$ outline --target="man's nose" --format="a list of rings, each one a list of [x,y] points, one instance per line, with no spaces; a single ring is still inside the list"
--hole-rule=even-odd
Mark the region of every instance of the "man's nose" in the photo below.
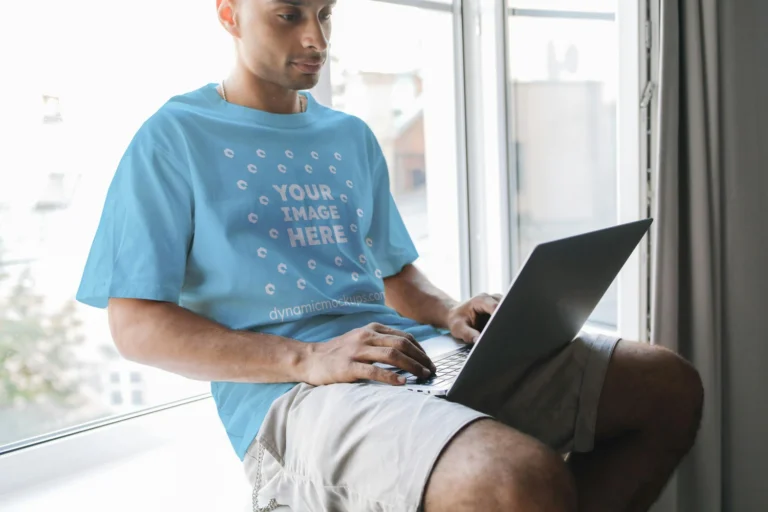
[[[319,52],[323,52],[327,50],[329,41],[322,23],[318,19],[307,23],[304,30],[302,43],[305,48],[311,48]]]

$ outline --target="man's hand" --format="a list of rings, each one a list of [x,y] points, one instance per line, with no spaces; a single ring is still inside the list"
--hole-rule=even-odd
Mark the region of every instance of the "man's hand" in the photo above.
[[[486,316],[492,315],[503,297],[499,294],[492,295],[486,294],[481,294],[465,302],[454,307],[449,311],[446,323],[450,330],[452,336],[467,343],[475,343],[480,334],[479,329],[481,328],[479,320]]]
[[[403,385],[405,380],[392,372],[373,365],[372,363],[385,363],[407,371],[414,375],[428,377],[434,372],[435,368],[423,349],[412,335],[379,324],[374,323],[365,327],[356,329],[325,343],[317,343],[309,344],[309,356],[305,364],[305,382],[315,386],[337,383],[350,383],[361,379],[374,380],[393,385]]]

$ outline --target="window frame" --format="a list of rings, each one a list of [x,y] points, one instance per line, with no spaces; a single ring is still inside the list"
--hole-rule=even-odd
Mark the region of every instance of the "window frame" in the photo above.
[[[619,36],[619,77],[618,124],[619,135],[618,156],[618,223],[625,223],[644,218],[650,214],[647,208],[649,192],[645,170],[651,166],[646,149],[648,129],[643,116],[644,110],[641,106],[642,91],[649,78],[649,70],[645,49],[645,31],[640,28],[646,24],[647,0],[632,2],[617,1],[617,28]],[[650,256],[647,235],[633,253],[619,275],[618,332],[622,337],[639,341],[649,341],[649,306],[647,300]]]
[[[473,235],[471,251],[472,293],[507,291],[500,283],[509,283],[522,263],[515,246],[518,230],[516,219],[517,205],[516,181],[510,164],[516,160],[513,147],[509,144],[511,124],[506,121],[514,116],[507,85],[508,69],[508,19],[515,12],[529,16],[583,19],[615,19],[619,40],[619,98],[617,104],[617,210],[616,223],[630,222],[649,215],[647,203],[649,195],[645,169],[651,168],[646,144],[648,131],[640,104],[641,92],[647,81],[651,69],[644,57],[645,35],[642,29],[649,0],[617,1],[617,13],[508,8],[506,0],[467,0],[464,12],[466,34],[467,74],[464,81],[471,85],[491,67],[497,80],[482,80],[487,98],[489,94],[492,100],[485,104],[478,95],[468,94],[467,125],[471,127],[470,132],[483,135],[468,138],[468,152],[470,156],[469,191],[469,215]],[[583,330],[620,336],[646,342],[649,336],[648,280],[650,263],[649,245],[645,240],[634,252],[618,276],[618,324],[615,330],[588,322]],[[494,54],[482,65],[480,49]],[[500,247],[490,248],[488,240],[501,240]],[[500,211],[505,219],[493,224]],[[488,40],[496,42],[492,49],[488,47]]]

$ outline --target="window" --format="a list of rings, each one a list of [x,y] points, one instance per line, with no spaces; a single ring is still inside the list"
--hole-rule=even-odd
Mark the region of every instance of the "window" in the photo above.
[[[43,120],[43,124],[52,124],[60,122],[63,120],[60,108],[60,102],[58,97],[43,95],[43,107],[44,105]]]
[[[121,392],[117,391],[113,391],[110,396],[111,396],[110,403],[111,401],[111,405],[116,406],[121,406],[123,403],[123,396]]]
[[[636,105],[639,94],[639,35],[638,4],[616,0],[507,0],[500,2],[433,0],[343,0],[337,5],[329,66],[317,98],[366,121],[379,139],[389,165],[392,192],[421,256],[417,264],[435,284],[457,298],[481,291],[503,291],[535,243],[636,218],[640,210],[640,125]],[[15,48],[3,62],[3,74],[18,78],[0,84],[0,291],[0,447],[89,422],[160,405],[208,392],[208,385],[123,361],[113,346],[105,312],[79,305],[73,299],[112,174],[127,144],[140,125],[171,96],[223,78],[232,65],[231,43],[217,22],[209,0],[136,0],[99,11],[100,23],[90,23],[92,5],[69,1],[40,0],[37,4],[36,45],[25,44],[29,28],[13,21],[9,6],[0,6],[0,48]],[[632,313],[639,324],[641,274],[635,273],[634,288],[614,284],[591,321],[635,338],[620,325]],[[184,23],[167,24],[184,12]]]
[[[3,54],[2,75],[13,78],[0,81],[0,232],[0,447],[88,422],[208,392],[209,386],[123,361],[113,348],[105,312],[76,304],[73,299],[111,177],[128,142],[142,122],[171,96],[222,78],[230,67],[231,43],[218,25],[210,0],[137,1],[112,5],[99,13],[100,23],[92,23],[92,6],[70,1],[42,0],[36,4],[36,44],[25,44],[30,34],[18,21],[9,3],[0,7],[0,47],[15,49]],[[167,24],[184,12],[184,23]]]
[[[340,1],[334,13],[334,30],[330,65],[333,106],[361,118],[368,123],[380,142],[389,166],[392,193],[420,255],[416,264],[437,285],[456,298],[461,297],[460,224],[458,180],[457,92],[454,86],[456,67],[454,61],[454,17],[450,8],[435,9],[434,3],[424,2],[425,7],[413,7],[368,0]],[[377,23],[360,23],[360,20],[377,20]]]
[[[508,124],[510,164],[513,171],[511,190],[516,207],[511,211],[511,222],[516,236],[511,243],[517,261],[522,262],[538,243],[616,224],[619,220],[619,131],[618,116],[620,71],[619,58],[621,43],[617,20],[618,0],[552,0],[546,1],[508,0],[507,19],[508,91]],[[616,329],[619,321],[618,284],[614,283],[589,320],[608,329]],[[633,174],[638,183],[637,167],[622,170]]]
[[[143,392],[140,390],[133,390],[131,393],[131,402],[133,406],[140,406],[144,405],[144,401]]]

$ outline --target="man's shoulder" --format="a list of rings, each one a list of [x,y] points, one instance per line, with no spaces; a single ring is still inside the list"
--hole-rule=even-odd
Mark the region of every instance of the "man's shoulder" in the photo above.
[[[330,106],[327,106],[317,103],[316,107],[318,110],[318,117],[322,122],[342,127],[347,129],[356,131],[366,136],[373,136],[373,132],[367,123],[361,118],[356,115],[342,111]]]
[[[172,125],[177,123],[212,107],[209,97],[205,93],[206,86],[195,90],[175,95],[166,100],[146,122],[149,126],[162,125]]]
[[[134,143],[151,143],[156,146],[171,148],[183,141],[188,128],[194,124],[194,119],[201,111],[205,109],[209,101],[203,93],[204,87],[196,90],[176,95],[167,100],[145,120],[135,134]]]

